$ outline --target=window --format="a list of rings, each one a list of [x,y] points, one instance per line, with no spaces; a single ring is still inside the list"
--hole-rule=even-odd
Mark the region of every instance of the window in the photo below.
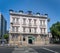
[[[13,18],[12,22],[15,23],[15,18]]]
[[[40,25],[42,25],[42,20],[40,20]]]
[[[15,27],[12,27],[12,32],[15,32]]]
[[[42,27],[41,29],[41,35],[42,33]]]
[[[12,34],[12,39],[11,37],[12,41],[17,41],[18,39],[18,34]]]
[[[46,30],[44,27],[44,32],[45,34]]]
[[[36,33],[36,28],[34,28],[34,33]]]
[[[45,33],[46,32],[46,28],[41,28],[41,33]]]
[[[16,18],[16,21],[19,21],[19,18]]]
[[[16,22],[18,25],[19,21],[19,18],[16,18]]]
[[[25,26],[23,29],[23,32],[25,32]]]
[[[23,23],[25,26],[26,22],[25,24],[26,19],[24,17],[23,19]]]
[[[25,41],[25,36],[23,36],[23,41]]]
[[[29,28],[29,32],[31,32],[31,28]]]
[[[17,42],[18,38],[18,34],[15,35],[15,39]]]
[[[13,42],[15,37],[14,34],[12,36],[11,34],[11,39]]]
[[[19,28],[20,27],[16,27],[16,32],[18,32]]]
[[[31,19],[29,19],[29,25],[31,25]]]
[[[43,20],[43,25],[45,25],[45,20]]]
[[[34,25],[36,25],[36,19],[34,19]]]

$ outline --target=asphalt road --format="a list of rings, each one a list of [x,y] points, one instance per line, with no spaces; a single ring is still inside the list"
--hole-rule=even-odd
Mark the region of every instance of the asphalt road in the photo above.
[[[34,46],[30,48],[32,48],[38,52],[39,53],[60,53],[60,46],[56,45],[58,46]]]
[[[33,52],[36,53],[34,52],[41,53],[60,53],[60,46],[58,45],[54,45],[56,46],[36,46],[26,47],[25,50],[23,46],[23,48],[18,48],[6,47],[0,47],[0,53],[33,53]],[[29,51],[30,52],[28,52],[28,51]]]
[[[8,47],[0,47],[0,53],[13,53],[11,52],[15,49]]]

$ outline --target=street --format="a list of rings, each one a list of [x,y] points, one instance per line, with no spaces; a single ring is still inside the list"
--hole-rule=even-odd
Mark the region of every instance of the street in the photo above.
[[[35,46],[23,47],[19,48],[7,47],[0,47],[0,53],[60,53],[60,45],[54,45],[52,46]]]
[[[8,47],[0,47],[0,53],[13,53],[11,52],[15,49]]]
[[[39,53],[60,53],[60,46],[56,45],[54,46],[36,46],[30,47],[34,49]]]

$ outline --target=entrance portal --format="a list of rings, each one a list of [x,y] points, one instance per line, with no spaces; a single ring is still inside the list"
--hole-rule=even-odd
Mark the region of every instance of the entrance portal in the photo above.
[[[32,44],[32,39],[29,39],[28,42],[30,44]]]

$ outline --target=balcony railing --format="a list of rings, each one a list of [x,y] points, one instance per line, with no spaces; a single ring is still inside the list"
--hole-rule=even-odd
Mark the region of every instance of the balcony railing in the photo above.
[[[37,24],[32,25],[35,26],[37,26]]]
[[[32,24],[28,24],[28,26],[32,26]]]
[[[35,33],[29,32],[20,32],[23,34],[39,34],[36,32],[37,33],[33,32]]]
[[[46,34],[46,32],[41,32],[41,34]]]
[[[18,31],[11,31],[8,33],[21,33]]]
[[[21,24],[24,25],[26,25],[26,23]]]
[[[36,28],[37,26],[38,25],[26,24],[22,24],[22,27],[26,27],[31,28],[29,27],[33,28]]]
[[[46,28],[46,25],[40,25],[40,28]]]
[[[11,22],[12,27],[13,26],[17,26],[21,24],[18,22]]]

